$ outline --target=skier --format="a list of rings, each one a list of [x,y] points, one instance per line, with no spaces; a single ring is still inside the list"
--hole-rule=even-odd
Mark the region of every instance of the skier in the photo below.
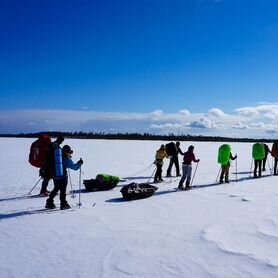
[[[156,172],[154,178],[154,183],[156,183],[162,181],[163,181],[162,176],[162,172],[163,160],[166,156],[167,159],[168,157],[165,146],[163,143],[160,148],[156,151],[155,161],[154,163],[156,166],[157,167]]]
[[[278,157],[278,140],[274,141],[274,142],[272,146],[271,155],[273,156],[274,160],[274,173],[272,173],[276,176],[278,175],[277,171]]]
[[[262,173],[262,166],[263,160],[265,157],[265,148],[263,144],[259,143],[254,143],[252,149],[252,156],[254,160],[254,178],[256,178],[261,177]]]
[[[41,196],[48,196],[49,192],[47,188],[49,181],[48,177],[45,177],[41,175],[42,171],[42,168],[44,165],[49,146],[51,142],[51,138],[46,134],[41,134],[37,140],[33,142],[30,148],[29,159],[29,163],[33,166],[39,168],[40,168],[39,173],[43,180],[42,183],[40,193]]]
[[[276,176],[278,175],[277,170],[278,158],[275,157],[274,160],[274,171],[273,175]]]
[[[184,190],[188,190],[190,189],[190,185],[192,169],[192,161],[196,162],[197,164],[200,160],[201,159],[196,159],[194,153],[193,154],[194,148],[195,147],[191,145],[190,147],[189,145],[188,151],[184,153],[183,162],[182,168],[183,174],[179,183],[178,189]],[[183,184],[186,179],[186,184],[185,188],[184,188]]]
[[[218,183],[222,184],[224,181],[225,179],[225,183],[229,183],[229,174],[230,164],[230,160],[234,160],[237,159],[237,155],[233,156],[232,157],[232,153],[230,151],[229,157],[229,161],[225,164],[221,164],[221,167],[220,182]]]
[[[71,208],[69,204],[67,203],[66,198],[66,190],[68,181],[67,168],[73,169],[74,170],[78,170],[81,166],[83,164],[83,160],[81,159],[76,163],[73,162],[71,158],[73,152],[70,146],[68,145],[64,145],[61,153],[62,155],[60,162],[62,162],[60,172],[56,170],[55,177],[53,178],[54,182],[54,188],[51,192],[46,202],[45,208],[53,209],[56,207],[54,203],[54,199],[58,192],[60,191],[60,209],[62,210]],[[57,168],[57,158],[55,161],[56,165],[55,164],[57,170]]]
[[[171,177],[171,171],[173,164],[175,165],[176,169],[176,177],[181,176],[180,173],[179,163],[178,156],[179,154],[184,155],[180,148],[180,142],[176,142],[174,150],[172,156],[171,154],[169,165],[167,171],[167,177]]]
[[[265,152],[265,156],[263,160],[262,170],[263,172],[266,171],[266,165],[268,154],[268,153],[272,153],[271,152],[267,144],[263,144],[264,146]]]

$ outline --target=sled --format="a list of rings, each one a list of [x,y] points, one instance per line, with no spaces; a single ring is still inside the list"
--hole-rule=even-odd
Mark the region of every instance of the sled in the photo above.
[[[151,185],[147,183],[139,183],[141,184],[135,183],[130,183],[122,188],[121,191],[122,195],[125,200],[134,200],[146,198],[151,197],[158,188],[155,186]]]
[[[82,180],[85,187],[86,191],[92,192],[93,191],[101,191],[110,190],[116,187],[119,181],[120,181],[119,177],[105,174],[98,174],[95,179]]]

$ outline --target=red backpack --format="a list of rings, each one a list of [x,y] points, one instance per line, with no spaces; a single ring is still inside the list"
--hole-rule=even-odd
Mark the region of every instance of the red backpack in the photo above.
[[[49,144],[51,143],[51,138],[47,135],[43,134],[45,135],[40,135],[38,139],[32,143],[31,147],[30,148],[29,158],[29,162],[32,166],[40,168],[43,166],[46,156]]]

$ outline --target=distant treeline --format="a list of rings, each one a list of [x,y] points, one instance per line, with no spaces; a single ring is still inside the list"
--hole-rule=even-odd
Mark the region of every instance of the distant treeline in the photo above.
[[[120,133],[88,132],[52,132],[46,131],[48,132],[31,133],[9,134],[0,134],[0,137],[26,138],[36,138],[42,134],[47,134],[52,137],[57,137],[58,135],[62,135],[66,138],[87,139],[101,139],[116,140],[114,139],[121,140],[145,140],[174,141],[191,141],[214,142],[272,142],[275,140],[260,138],[262,139],[248,138],[237,138],[214,136],[192,135],[186,134],[188,135],[176,135],[172,134],[164,135],[158,135],[147,133]]]

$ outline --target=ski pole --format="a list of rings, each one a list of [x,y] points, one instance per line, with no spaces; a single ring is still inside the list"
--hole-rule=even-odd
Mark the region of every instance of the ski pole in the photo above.
[[[71,198],[75,198],[75,193],[74,195],[73,189],[71,177],[70,170],[68,170],[68,174],[71,188]]]
[[[217,183],[218,179],[221,169],[221,166],[220,168],[217,175],[216,180]]]
[[[81,201],[81,165],[80,165],[79,180],[79,202],[78,205],[80,209],[81,204],[82,206]],[[80,158],[81,160],[83,159],[81,158]]]
[[[237,158],[236,159],[236,183],[238,180],[238,171],[237,162]],[[237,156],[237,154],[235,155]]]
[[[156,170],[156,168],[155,168],[150,177],[148,181],[146,182],[149,183],[154,174]]]
[[[42,177],[40,177],[40,178],[33,187],[27,195],[30,195],[31,193],[37,185],[42,179]]]
[[[193,175],[191,182],[191,185],[190,185],[192,188],[193,181],[195,177],[196,172],[199,164],[199,163],[198,161]]]
[[[249,174],[250,172],[249,177],[251,177],[252,171],[251,173],[253,165],[253,160],[252,158],[251,165],[250,169]]]
[[[270,174],[272,174],[272,170],[268,159],[267,157],[267,161],[270,172]]]

